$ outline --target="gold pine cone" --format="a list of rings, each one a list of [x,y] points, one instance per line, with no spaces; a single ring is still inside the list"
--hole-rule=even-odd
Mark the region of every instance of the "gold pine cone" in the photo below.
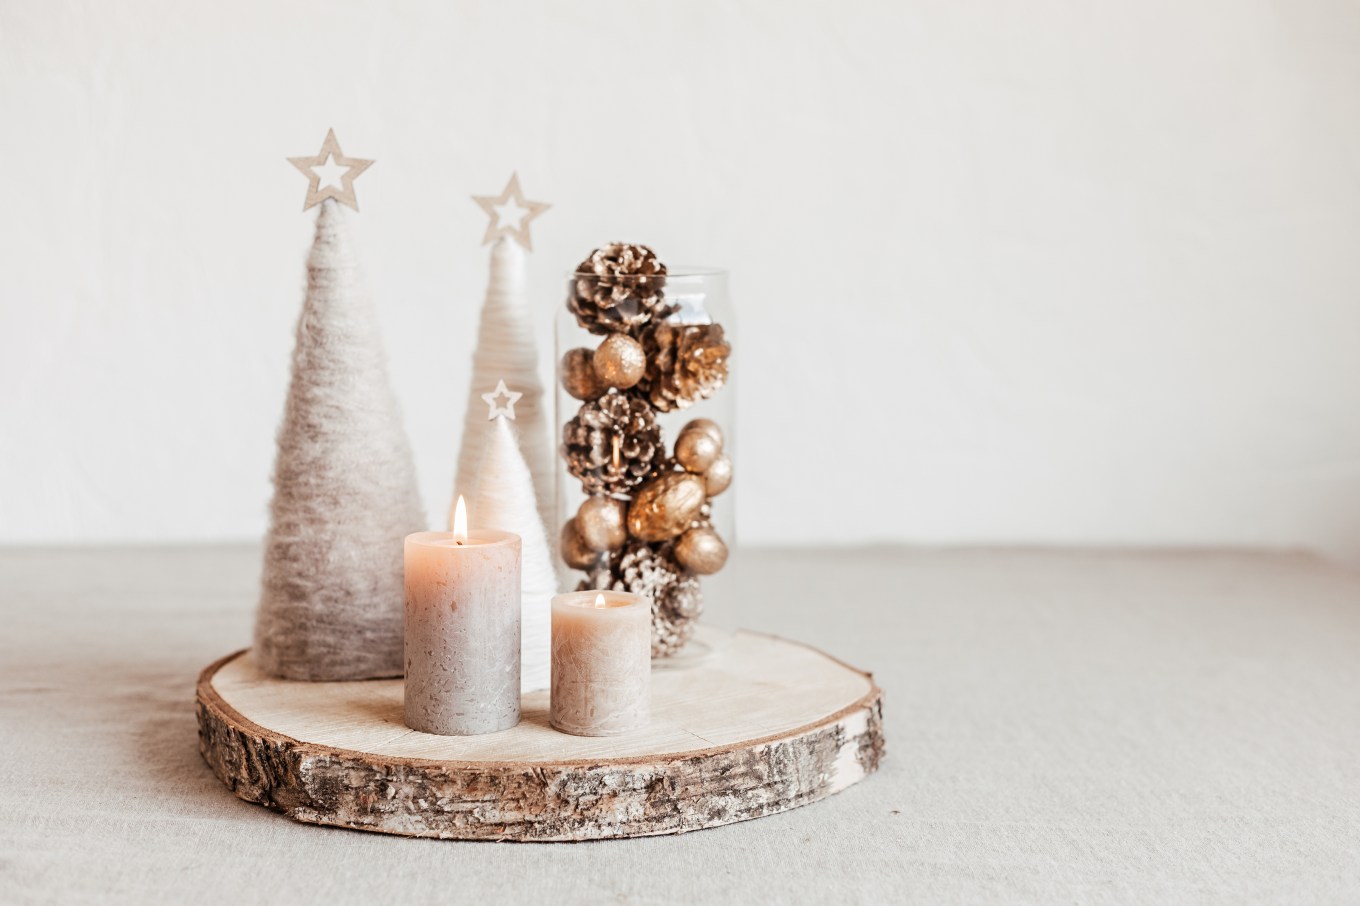
[[[652,658],[659,658],[673,654],[682,648],[692,635],[704,604],[698,578],[684,569],[675,559],[669,545],[653,545],[631,539],[623,549],[610,556],[611,563],[608,569],[599,571],[586,581],[596,583],[595,587],[609,587],[641,594],[651,599],[652,619]]]
[[[663,289],[666,279],[666,267],[649,247],[639,244],[613,243],[594,251],[577,266],[573,291],[566,304],[581,326],[590,332],[599,335],[633,330],[666,311]]]
[[[731,348],[720,324],[676,325],[661,321],[653,323],[641,336],[647,359],[647,371],[637,386],[647,395],[654,408],[664,412],[687,408],[698,400],[710,397],[726,382]]]
[[[563,426],[561,451],[569,472],[580,480],[587,494],[624,494],[659,472],[665,462],[666,456],[659,425],[651,408],[644,399],[611,391],[600,398],[583,404],[576,416]]]

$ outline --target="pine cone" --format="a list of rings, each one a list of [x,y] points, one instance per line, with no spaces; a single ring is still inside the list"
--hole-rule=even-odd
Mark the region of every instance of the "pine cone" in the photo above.
[[[610,588],[644,595],[652,601],[652,657],[657,658],[673,654],[682,648],[692,635],[703,605],[699,580],[680,566],[675,560],[669,544],[655,546],[631,540],[623,549],[610,556],[608,567],[595,570],[579,587],[580,591],[595,588]]]
[[[569,471],[580,480],[587,494],[623,494],[653,476],[665,464],[666,456],[659,426],[651,408],[645,400],[612,391],[598,399],[584,404],[576,416],[564,426],[562,453]]]
[[[646,373],[636,387],[646,394],[656,409],[665,412],[686,408],[699,400],[712,396],[726,381],[728,374],[727,362],[731,349],[720,324],[678,325],[658,321],[642,334],[642,340],[647,362]]]
[[[583,328],[597,335],[629,331],[646,323],[654,316],[668,314],[671,309],[664,305],[665,266],[648,246],[622,243],[614,243],[594,251],[577,267],[574,291],[568,301],[568,307]]]

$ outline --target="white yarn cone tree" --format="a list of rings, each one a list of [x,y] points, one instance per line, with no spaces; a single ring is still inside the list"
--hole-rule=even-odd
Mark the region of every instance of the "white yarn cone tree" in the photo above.
[[[513,532],[521,536],[521,687],[524,692],[548,688],[550,679],[550,600],[557,590],[557,579],[544,525],[537,511],[529,469],[507,418],[501,415],[490,422],[491,429],[472,494],[466,501],[470,524]],[[515,403],[511,413],[517,412],[519,403]]]
[[[403,538],[424,528],[411,451],[388,379],[374,309],[363,288],[341,208],[334,199],[322,202],[308,264],[307,292],[297,327],[290,388],[279,433],[270,528],[267,538],[262,591],[255,629],[254,659],[270,674],[289,679],[324,681],[398,676],[402,674],[404,605]]]
[[[515,431],[532,479],[536,510],[544,526],[554,522],[553,481],[555,455],[548,438],[543,385],[538,376],[538,357],[527,300],[524,251],[507,236],[496,240],[490,255],[490,276],[482,309],[456,474],[453,501],[461,494],[467,497],[475,484],[479,466],[494,426],[488,422],[480,395],[502,379],[522,394],[515,407]]]

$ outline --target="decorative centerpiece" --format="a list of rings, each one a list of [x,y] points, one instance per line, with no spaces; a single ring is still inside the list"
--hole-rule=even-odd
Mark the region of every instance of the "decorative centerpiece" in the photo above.
[[[666,268],[646,246],[616,244],[594,251],[572,276],[566,310],[572,332],[559,377],[569,400],[561,446],[575,495],[560,531],[562,560],[586,574],[581,590],[561,594],[545,519],[551,462],[525,286],[528,223],[548,205],[525,200],[514,176],[501,196],[474,198],[490,217],[490,278],[481,312],[448,532],[425,532],[406,438],[386,376],[372,308],[362,292],[340,205],[357,208],[352,180],[373,162],[344,156],[332,132],[315,157],[289,159],[310,181],[305,209],[320,204],[275,471],[275,489],[254,648],[228,655],[202,671],[196,692],[200,753],[216,775],[240,798],[282,811],[298,821],[401,835],[473,840],[569,841],[678,833],[776,814],[836,794],[876,770],[883,753],[881,693],[871,676],[806,645],[758,632],[695,628],[703,603],[700,580],[725,566],[731,514],[730,328],[723,273]],[[656,664],[692,639],[705,656]]]
[[[722,427],[712,418],[696,418],[683,423],[668,446],[663,423],[718,393],[728,381],[731,347],[722,324],[715,321],[708,303],[716,272],[674,276],[647,245],[615,243],[593,251],[577,268],[570,281],[566,306],[577,326],[600,340],[594,348],[579,345],[564,352],[558,369],[561,386],[580,406],[563,427],[561,451],[568,471],[586,496],[562,525],[559,552],[565,564],[586,574],[578,590],[610,589],[641,594],[652,602],[652,657],[664,657],[679,651],[691,636],[704,604],[699,577],[718,572],[727,561],[728,547],[714,525],[713,500],[732,484],[733,468]]]

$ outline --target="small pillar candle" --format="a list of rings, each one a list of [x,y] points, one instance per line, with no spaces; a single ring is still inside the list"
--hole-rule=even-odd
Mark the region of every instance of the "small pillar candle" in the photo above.
[[[493,529],[458,532],[419,532],[405,537],[405,724],[414,730],[441,735],[472,735],[496,732],[513,727],[520,719],[520,647],[521,625],[520,576],[521,537]]]
[[[617,736],[646,726],[650,709],[651,633],[651,609],[649,600],[643,596],[624,592],[593,590],[556,595],[552,601],[550,724],[558,730],[576,736]]]

